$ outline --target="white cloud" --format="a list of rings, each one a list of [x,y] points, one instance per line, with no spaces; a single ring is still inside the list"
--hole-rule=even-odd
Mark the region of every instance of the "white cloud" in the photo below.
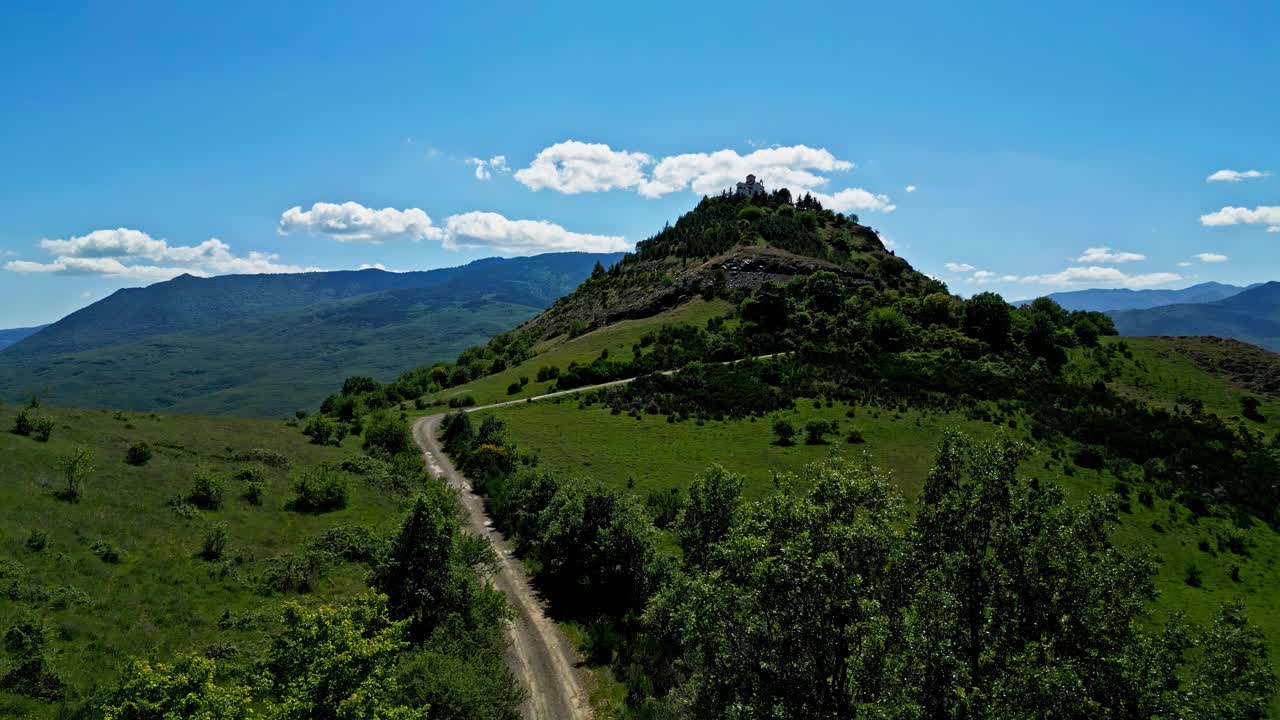
[[[1195,263],[1188,261],[1182,261],[1177,263],[1177,266],[1184,268],[1193,266]]]
[[[1225,226],[1241,224],[1262,224],[1270,226],[1267,232],[1280,232],[1280,213],[1280,206],[1258,206],[1251,210],[1243,207],[1227,206],[1218,211],[1200,216],[1201,223],[1205,226]]]
[[[653,162],[647,154],[614,150],[606,144],[581,142],[570,140],[547,147],[540,152],[529,166],[515,173],[515,179],[533,190],[551,189],[566,194],[606,191],[618,188],[634,188],[644,182],[644,168]]]
[[[173,246],[144,232],[125,228],[95,230],[82,236],[53,240],[42,240],[39,245],[56,257],[50,262],[10,261],[3,266],[10,272],[92,276],[153,281],[166,280],[184,274],[202,276],[232,274],[288,273],[312,271],[317,269],[275,263],[280,256],[253,251],[246,256],[235,255],[226,243],[214,237],[194,246]]]
[[[860,188],[844,189],[832,195],[817,192],[809,191],[825,208],[842,213],[867,210],[879,211],[889,213],[896,209],[896,205],[892,204],[888,196],[881,194],[875,194]],[[802,191],[797,195],[803,195]]]
[[[815,172],[847,171],[853,168],[853,163],[835,158],[828,150],[797,145],[786,147],[774,147],[758,149],[744,156],[730,149],[707,153],[688,153],[664,158],[655,165],[650,179],[639,187],[639,193],[646,197],[657,197],[688,188],[698,194],[713,194],[731,186],[749,174],[754,174],[769,188],[788,187],[796,196],[828,183],[828,179]]]
[[[361,265],[356,269],[360,270],[377,269],[377,270],[388,271],[385,265],[381,263],[366,263]]]
[[[1229,257],[1223,254],[1211,253],[1205,252],[1207,253],[1200,253],[1194,256],[1202,263],[1223,263],[1228,261]]]
[[[1114,267],[1091,266],[1070,267],[1058,273],[1026,276],[1020,278],[1019,282],[1026,284],[1040,284],[1058,286],[1071,286],[1085,284],[1137,288],[1163,284],[1181,279],[1180,275],[1172,273],[1127,274]]]
[[[1095,248],[1087,248],[1082,256],[1075,259],[1076,262],[1087,263],[1122,263],[1146,260],[1146,256],[1138,253],[1117,251],[1106,247],[1099,247]]]
[[[570,251],[599,252],[611,252],[631,249],[631,245],[622,237],[571,232],[554,223],[538,220],[511,220],[499,214],[490,212],[469,212],[451,216],[446,221],[443,245],[448,250],[487,249],[501,254],[518,255]]]
[[[465,162],[475,165],[475,175],[476,179],[484,181],[491,179],[493,173],[504,174],[511,172],[507,164],[505,156],[501,155],[497,155],[487,160],[480,158],[468,158]]]
[[[830,209],[840,212],[869,210],[892,212],[895,208],[888,196],[857,188],[821,193],[831,182],[825,173],[853,170],[853,163],[836,158],[829,150],[802,145],[760,147],[745,155],[729,149],[706,153],[686,153],[657,159],[646,153],[615,150],[608,145],[569,140],[543,149],[529,166],[514,173],[515,179],[535,191],[547,188],[568,194],[630,189],[645,197],[654,198],[685,190],[704,195],[714,194],[731,187],[749,174],[754,174],[770,189],[787,187],[795,198],[808,192]]]
[[[442,238],[442,232],[424,211],[415,207],[399,210],[393,208],[373,209],[354,202],[338,204],[318,202],[305,211],[298,205],[282,213],[278,228],[280,235],[300,232],[329,237],[340,242],[360,242],[379,244],[387,240],[405,238],[415,240]]]
[[[974,271],[978,268],[974,266],[966,263],[949,262],[945,264],[945,268],[949,271],[957,273],[965,273]]]
[[[1000,277],[1002,282],[1015,282],[1019,280],[1019,277],[1016,275],[1007,274]]]
[[[917,190],[917,186],[913,185],[908,185],[903,189],[908,193],[912,193],[916,191]]]
[[[1239,182],[1246,179],[1253,179],[1266,177],[1270,176],[1270,171],[1265,171],[1253,170],[1239,171],[1227,169],[1223,169],[1215,172],[1206,178],[1206,182]]]
[[[994,271],[978,270],[973,273],[973,280],[979,283],[987,283],[994,279],[998,275]]]

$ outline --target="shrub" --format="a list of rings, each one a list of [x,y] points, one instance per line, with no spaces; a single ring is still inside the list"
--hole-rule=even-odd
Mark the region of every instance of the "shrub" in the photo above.
[[[63,696],[63,681],[49,666],[45,648],[47,640],[44,626],[38,621],[25,615],[19,617],[4,634],[3,641],[4,648],[10,659],[7,670],[0,678],[0,688],[18,694],[52,702]]]
[[[380,412],[369,418],[364,429],[363,449],[367,451],[380,451],[389,456],[394,456],[413,448],[413,439],[407,422],[399,416],[388,412]]]
[[[339,446],[348,434],[348,427],[343,423],[334,421],[322,415],[318,415],[311,418],[304,427],[303,434],[309,437],[313,444]]]
[[[560,368],[556,366],[543,366],[538,369],[536,375],[536,380],[539,382],[544,382],[557,379],[561,373]]]
[[[346,478],[338,471],[326,465],[322,465],[299,472],[292,483],[296,498],[289,504],[291,509],[302,512],[326,512],[345,508],[348,502],[349,487]]]
[[[370,527],[357,525],[340,525],[328,529],[311,541],[309,545],[310,549],[327,553],[335,557],[354,562],[371,562],[380,557],[385,545],[385,539]]]
[[[144,466],[152,459],[153,453],[148,444],[144,442],[139,442],[130,446],[126,452],[125,458],[125,462],[131,465],[138,466]]]
[[[296,555],[285,555],[269,559],[259,583],[266,592],[287,592],[304,593],[312,591],[333,562],[332,556],[325,552],[312,550]]]
[[[1202,573],[1198,566],[1193,563],[1187,565],[1186,569],[1185,582],[1188,586],[1198,588],[1202,587]]]
[[[299,409],[295,411],[295,418],[299,420],[305,419],[308,415],[308,411],[304,409]]]
[[[1266,418],[1260,412],[1261,403],[1256,397],[1250,396],[1242,396],[1241,403],[1242,415],[1246,418],[1256,422],[1265,422]]]
[[[202,550],[200,554],[203,559],[210,561],[221,559],[226,548],[228,535],[226,523],[216,523],[210,527],[204,538]]]
[[[1146,507],[1151,508],[1154,503],[1154,499],[1152,491],[1148,488],[1143,488],[1139,490],[1138,497],[1139,502]]]
[[[684,504],[683,498],[679,493],[679,488],[672,488],[668,491],[659,490],[651,491],[646,498],[646,507],[655,526],[664,530],[671,528]]]
[[[475,406],[476,402],[475,398],[470,395],[465,395],[467,396],[451,398],[448,402],[448,407],[452,409]]]
[[[192,488],[186,499],[193,505],[204,510],[216,510],[222,505],[224,484],[222,478],[218,477],[215,472],[206,466],[199,466],[196,471]]]
[[[232,459],[238,462],[256,462],[261,463],[270,467],[281,468],[287,468],[290,464],[288,457],[277,451],[260,448],[255,448],[248,450],[240,451],[234,454]]]
[[[254,480],[248,482],[245,487],[242,497],[251,504],[257,506],[261,505],[265,494],[265,485],[264,481]]]
[[[511,383],[507,388],[507,395],[515,395],[520,393],[523,387],[518,381]]]
[[[773,423],[772,430],[776,438],[775,444],[783,446],[788,446],[793,444],[796,433],[795,427],[789,422],[783,419],[779,419]]]
[[[32,530],[29,535],[25,543],[26,548],[32,552],[39,552],[44,550],[47,546],[47,532],[40,530]]]
[[[104,562],[111,564],[117,564],[123,559],[123,553],[115,545],[108,541],[104,540],[94,541],[90,548],[91,552]]]
[[[849,432],[846,438],[846,441],[851,444],[861,444],[866,442],[860,430],[854,429]]]
[[[31,436],[36,440],[40,442],[48,442],[55,425],[53,420],[49,418],[36,418],[32,424]]]
[[[810,420],[805,426],[806,444],[812,445],[825,444],[827,434],[838,432],[838,421],[833,421]]]
[[[62,461],[60,469],[66,482],[66,487],[54,492],[58,498],[68,502],[79,502],[82,495],[83,483],[93,471],[92,454],[87,448],[78,447],[73,453]]]
[[[14,423],[10,432],[22,436],[30,436],[34,428],[33,423],[33,418],[27,409],[23,409],[15,418]]]

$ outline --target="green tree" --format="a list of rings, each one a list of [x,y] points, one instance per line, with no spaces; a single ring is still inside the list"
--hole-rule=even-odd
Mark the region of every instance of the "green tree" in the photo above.
[[[60,469],[66,483],[65,487],[56,493],[59,498],[71,502],[79,502],[82,496],[84,482],[94,472],[93,455],[89,449],[83,446],[77,446],[74,451],[61,462]]]
[[[794,444],[794,440],[796,433],[796,429],[790,422],[783,419],[777,419],[772,426],[772,430],[776,438],[775,443],[782,446],[788,446]]]
[[[465,610],[470,588],[465,572],[459,572],[455,541],[459,525],[452,497],[441,489],[426,495],[419,495],[403,521],[389,552],[371,578],[371,585],[387,596],[387,604],[391,617],[408,623],[410,636],[421,642],[446,616]]]
[[[745,480],[743,476],[731,473],[721,466],[715,464],[691,483],[688,493],[688,500],[678,517],[674,530],[687,563],[704,568],[713,549],[728,533],[734,524],[740,511],[741,493]]]
[[[999,295],[991,292],[983,292],[975,295],[965,302],[964,323],[964,331],[969,336],[986,343],[996,350],[1002,350],[1007,346],[1011,323],[1010,307]]]
[[[363,449],[367,451],[382,452],[390,456],[411,450],[414,446],[412,436],[407,422],[398,415],[384,411],[373,415],[365,421]]]
[[[428,717],[427,708],[411,708],[397,704],[400,694],[395,668],[400,653],[406,648],[405,623],[391,621],[383,597],[365,595],[342,607],[323,606],[311,609],[293,602],[285,604],[282,621],[285,630],[273,639],[262,668],[272,678],[275,697],[269,715],[274,720],[411,720]]]
[[[216,684],[217,664],[215,660],[195,655],[181,655],[168,665],[135,660],[128,664],[118,685],[102,708],[104,720],[175,720],[179,718],[197,720],[240,720],[253,717],[251,692],[248,687],[234,683]]]

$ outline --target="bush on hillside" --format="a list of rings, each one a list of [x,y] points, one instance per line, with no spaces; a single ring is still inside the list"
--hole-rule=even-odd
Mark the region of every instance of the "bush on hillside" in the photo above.
[[[138,466],[144,466],[153,458],[153,452],[147,443],[143,442],[139,442],[130,446],[126,452],[125,457],[125,462],[131,465]]]
[[[203,510],[217,510],[222,504],[223,500],[224,482],[212,469],[206,466],[201,466],[196,469],[192,487],[186,498],[192,505]]]
[[[321,513],[342,509],[348,505],[349,487],[346,477],[339,471],[326,465],[321,465],[298,472],[293,482],[295,497],[290,503],[290,509],[301,512]]]
[[[322,415],[318,415],[311,418],[304,427],[303,434],[309,437],[313,444],[335,446],[340,446],[348,433],[348,426],[342,422],[337,422]]]
[[[796,429],[791,423],[783,419],[778,419],[773,423],[772,430],[775,436],[775,444],[782,446],[788,446],[794,444],[794,439],[796,435]]]

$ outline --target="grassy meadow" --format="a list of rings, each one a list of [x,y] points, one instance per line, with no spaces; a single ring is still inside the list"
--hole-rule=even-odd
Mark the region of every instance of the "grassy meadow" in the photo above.
[[[53,669],[60,674],[73,701],[112,683],[122,663],[134,656],[167,657],[185,651],[249,656],[260,646],[275,622],[275,610],[286,597],[309,604],[346,598],[366,587],[364,567],[341,562],[323,573],[310,594],[285,594],[262,591],[258,579],[274,557],[302,552],[316,535],[337,525],[387,526],[397,521],[400,500],[349,477],[350,499],[347,508],[323,514],[298,513],[285,508],[293,495],[289,476],[300,468],[344,457],[347,450],[308,444],[297,428],[280,421],[40,408],[36,413],[56,423],[48,443],[7,432],[20,406],[0,406],[0,457],[4,457],[0,496],[0,584],[6,591],[0,606],[0,628],[6,628],[22,613],[36,617],[48,628]],[[190,492],[199,465],[225,479],[222,507],[215,510],[175,510],[169,502]],[[60,463],[82,446],[91,450],[93,463],[79,502],[66,502],[54,495],[64,484]],[[53,717],[56,706],[0,692],[0,717]],[[247,466],[261,467],[266,481],[260,506],[244,499],[245,483],[232,477]],[[221,562],[211,562],[200,557],[206,535],[215,523],[225,523],[228,543]],[[289,468],[234,458],[255,448],[288,459]],[[144,466],[125,463],[126,450],[137,442],[147,442],[154,454]]]
[[[709,319],[723,315],[732,307],[726,300],[696,300],[648,318],[621,321],[574,338],[559,336],[533,348],[538,354],[526,361],[497,373],[439,393],[427,400],[443,401],[469,395],[482,405],[544,394],[555,384],[555,380],[537,381],[536,376],[539,367],[554,366],[564,370],[571,361],[587,365],[607,350],[611,358],[626,359],[633,355],[632,347],[645,334],[667,324],[704,325]],[[522,377],[528,378],[528,383],[518,394],[507,394],[508,387]]]

